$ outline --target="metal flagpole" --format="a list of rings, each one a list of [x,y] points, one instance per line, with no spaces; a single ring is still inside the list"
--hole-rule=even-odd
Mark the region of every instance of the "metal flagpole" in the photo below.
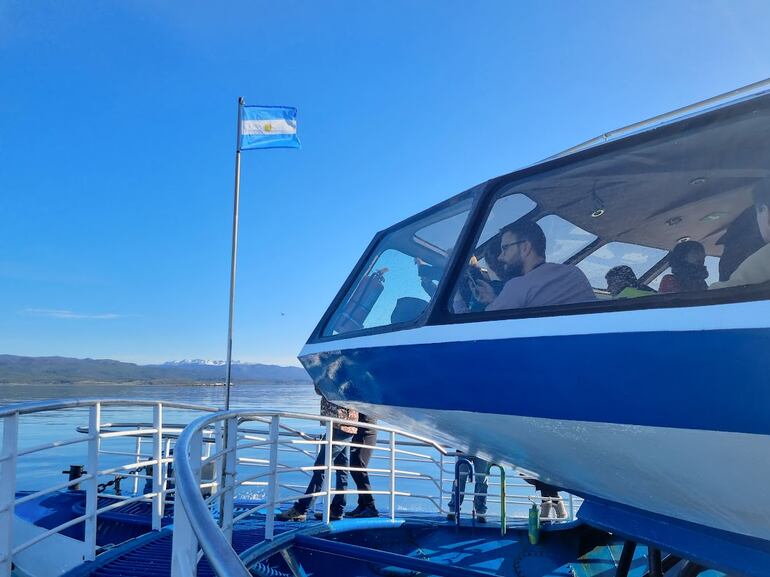
[[[234,305],[238,230],[238,219],[240,184],[240,164],[241,118],[244,101],[243,97],[239,97],[238,102],[237,127],[237,136],[235,166],[235,182],[232,239],[231,267],[230,282],[229,305],[229,315],[227,349],[227,358],[226,362],[227,368],[226,383],[225,410],[230,410],[230,404],[231,372]]]

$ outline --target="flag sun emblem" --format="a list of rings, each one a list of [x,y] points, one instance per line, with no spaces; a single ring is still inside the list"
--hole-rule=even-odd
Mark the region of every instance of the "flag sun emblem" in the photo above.
[[[272,131],[272,126],[270,122],[266,122],[263,126],[263,130],[268,133]]]

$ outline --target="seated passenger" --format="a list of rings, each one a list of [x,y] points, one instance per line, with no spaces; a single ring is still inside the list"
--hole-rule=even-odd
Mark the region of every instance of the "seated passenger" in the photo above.
[[[770,281],[770,177],[759,182],[753,192],[754,198],[756,219],[762,238],[766,244],[761,248],[749,256],[740,264],[727,281],[711,284],[711,289],[764,283]]]
[[[632,298],[654,294],[655,292],[652,288],[639,282],[633,270],[628,265],[621,265],[613,268],[608,271],[605,277],[607,284],[607,288],[613,298]]]
[[[719,261],[719,282],[727,281],[740,264],[749,256],[764,246],[765,242],[760,233],[757,223],[757,215],[754,206],[749,206],[729,225],[723,235],[715,243],[723,246],[723,251]]]
[[[394,309],[391,314],[391,324],[406,322],[417,319],[429,305],[428,301],[414,297],[402,297],[397,300]]]
[[[707,284],[705,280],[708,276],[708,271],[705,265],[705,249],[700,242],[688,240],[677,244],[669,255],[669,262],[672,272],[662,278],[659,289],[659,293],[671,293],[695,291],[707,289]]]
[[[489,282],[475,279],[472,285],[474,296],[478,301],[486,304],[486,311],[577,303],[595,300],[595,296],[588,280],[581,270],[573,265],[550,263],[545,262],[546,237],[538,224],[528,221],[518,221],[502,228],[500,238],[500,252],[498,259],[504,268],[503,272],[507,280],[498,296]]]

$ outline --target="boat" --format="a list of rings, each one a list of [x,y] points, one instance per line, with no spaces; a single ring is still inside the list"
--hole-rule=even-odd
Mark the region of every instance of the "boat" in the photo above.
[[[380,516],[332,520],[331,498],[362,493],[331,480],[353,468],[330,458],[333,445],[356,445],[334,439],[333,428],[359,424],[331,417],[274,411],[215,410],[172,402],[93,399],[12,405],[0,409],[3,430],[0,481],[0,577],[170,576],[267,577],[353,576],[542,577],[709,577],[770,575],[770,510],[765,482],[770,404],[766,391],[769,291],[765,282],[736,282],[764,247],[763,220],[770,207],[757,201],[770,174],[765,162],[770,144],[770,81],[602,137],[537,164],[478,185],[375,235],[299,356],[319,391],[329,400],[381,419],[369,467]],[[459,482],[463,469],[474,474],[472,455],[490,461],[489,510],[483,518]],[[40,443],[28,438],[42,412],[80,410],[74,433]],[[309,475],[323,470],[324,486],[312,495],[324,503],[306,522],[282,520],[278,513],[305,493]],[[79,462],[62,463],[39,454],[77,445],[86,448]],[[570,506],[564,518],[547,519],[539,506],[553,498]],[[31,477],[21,462],[29,457],[58,472]],[[135,420],[104,417],[111,409],[130,410]],[[450,511],[448,502],[466,493],[462,511]]]
[[[537,479],[585,498],[578,517],[591,526],[725,571],[745,575],[770,575],[770,461],[770,390],[767,386],[770,338],[770,277],[741,281],[744,269],[766,252],[770,142],[770,95],[767,81],[604,136],[524,169],[489,180],[376,234],[299,355],[303,364],[325,397],[492,460],[513,463]],[[626,298],[607,283],[614,274],[628,277]]]

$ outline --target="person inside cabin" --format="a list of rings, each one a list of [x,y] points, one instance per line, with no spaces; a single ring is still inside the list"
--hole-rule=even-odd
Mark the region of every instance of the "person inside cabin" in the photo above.
[[[755,217],[759,232],[765,244],[749,256],[736,268],[727,281],[712,284],[710,288],[714,289],[764,283],[770,281],[770,178],[764,178],[756,185],[753,191]]]
[[[607,282],[607,289],[613,297],[617,299],[626,298],[633,298],[655,294],[654,290],[638,280],[633,270],[628,265],[619,265],[611,269],[606,273],[605,278]]]
[[[696,291],[707,289],[706,279],[708,275],[708,271],[705,265],[705,248],[700,242],[689,240],[677,243],[669,255],[669,262],[671,269],[671,273],[664,276],[661,280],[659,288],[659,293],[672,293]]]
[[[357,426],[339,424],[335,423],[331,439],[336,443],[332,447],[332,461],[335,467],[348,468],[349,445],[338,445],[336,442],[349,443],[357,430]],[[277,519],[283,521],[305,521],[308,509],[312,509],[315,497],[308,496],[298,499],[291,508],[277,515]],[[320,415],[350,421],[358,421],[359,415],[357,411],[345,408],[330,402],[316,389],[317,394],[321,394],[321,404]],[[344,493],[338,493],[333,496],[330,508],[330,520],[340,520],[343,516],[346,503]],[[323,468],[313,472],[310,482],[305,491],[305,495],[321,492],[323,488],[325,472]],[[347,487],[347,480],[348,474],[346,469],[337,469],[335,473],[336,478],[335,491],[345,491]],[[322,467],[325,463],[325,445],[322,445],[314,464],[315,467]],[[316,513],[316,518],[321,519],[323,515]],[[327,424],[322,421],[322,425]]]
[[[715,243],[724,247],[719,262],[719,282],[727,281],[740,264],[749,256],[764,246],[765,242],[759,230],[756,211],[753,205],[746,208],[727,228],[722,236]]]
[[[574,265],[551,263],[545,261],[546,238],[542,229],[537,223],[523,220],[512,223],[500,230],[500,251],[497,258],[503,266],[504,275],[507,280],[498,295],[489,282],[474,278],[471,288],[475,299],[484,304],[486,311],[502,310],[577,303],[595,300],[595,295],[588,280],[581,270]]]

